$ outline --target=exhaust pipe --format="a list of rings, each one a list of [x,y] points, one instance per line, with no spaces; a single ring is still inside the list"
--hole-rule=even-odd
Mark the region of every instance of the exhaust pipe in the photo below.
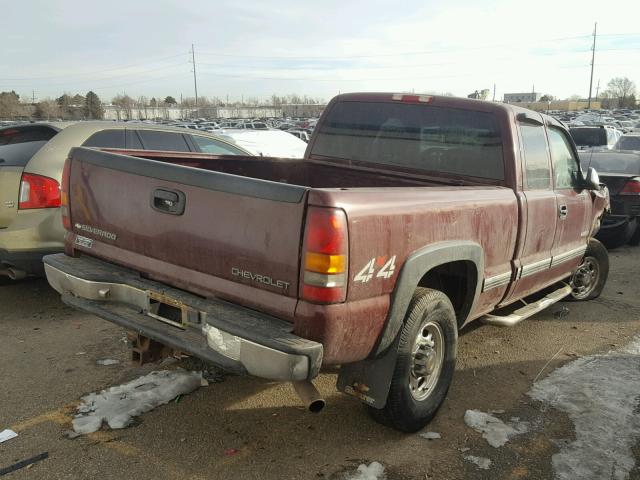
[[[308,410],[313,413],[319,413],[324,407],[326,402],[311,381],[298,381],[292,382],[294,389]]]
[[[21,280],[23,279],[27,276],[26,272],[12,268],[8,268],[6,271],[9,278],[15,281],[16,280]]]

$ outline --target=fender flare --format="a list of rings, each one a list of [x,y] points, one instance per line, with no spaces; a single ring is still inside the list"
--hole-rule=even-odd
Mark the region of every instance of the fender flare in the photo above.
[[[479,244],[469,241],[447,241],[429,245],[414,252],[406,259],[399,274],[391,299],[391,304],[384,327],[377,344],[371,352],[371,357],[379,356],[392,344],[401,328],[410,302],[417,286],[424,275],[434,268],[445,264],[457,261],[468,261],[475,265],[477,276],[473,300],[469,306],[469,311],[473,310],[481,291],[484,273],[484,250]]]

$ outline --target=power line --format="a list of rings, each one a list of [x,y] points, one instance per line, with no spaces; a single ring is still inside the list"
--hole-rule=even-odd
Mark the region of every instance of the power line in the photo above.
[[[353,55],[310,56],[310,55],[297,56],[281,55],[249,55],[232,53],[200,51],[200,55],[220,57],[248,58],[261,59],[300,60],[316,60],[321,59],[326,60],[349,59],[367,58],[390,57],[447,53],[458,51],[470,51],[492,49],[504,47],[523,46],[532,46],[541,43],[545,43],[572,40],[582,40],[592,35],[580,35],[578,36],[562,37],[550,39],[542,40],[536,43],[507,43],[481,46],[471,47],[458,47],[435,50],[417,51],[409,51],[377,54]],[[608,36],[640,36],[640,33],[630,33],[628,34],[608,34]]]
[[[298,66],[286,67],[286,70],[330,70],[334,71],[339,70],[359,70],[382,69],[411,68],[417,68],[443,66],[456,64],[456,62],[441,62],[437,63],[421,64],[399,65],[383,65],[361,66],[340,67],[332,66]],[[267,67],[263,65],[253,64],[233,64],[231,65],[223,63],[198,62],[200,65],[220,67],[245,68],[251,68],[258,69]]]
[[[12,81],[19,80],[43,80],[68,77],[74,77],[98,74],[111,71],[124,69],[142,65],[147,65],[174,58],[185,55],[182,53],[174,55],[159,58],[154,60],[129,64],[90,72],[72,73],[48,76],[14,77],[0,77],[0,80]]]
[[[199,72],[202,74],[227,78],[231,78],[251,80],[279,80],[302,81],[340,82],[350,82],[374,80],[374,81],[391,80],[406,80],[407,76],[399,77],[392,77],[380,78],[370,77],[354,79],[326,78],[321,78],[311,77],[303,78],[260,76],[237,75],[216,73],[212,72],[203,72]],[[420,79],[449,78],[467,78],[469,74],[460,74],[458,75],[447,75],[425,76],[417,76],[411,78]]]

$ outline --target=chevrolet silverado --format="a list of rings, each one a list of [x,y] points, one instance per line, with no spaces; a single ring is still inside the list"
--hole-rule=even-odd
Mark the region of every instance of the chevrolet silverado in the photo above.
[[[364,93],[341,95],[330,101],[301,160],[249,157],[187,159],[169,156],[152,160],[80,147],[72,150],[65,165],[62,186],[62,220],[67,231],[65,253],[44,257],[47,279],[68,304],[122,326],[156,342],[239,373],[292,383],[311,409],[319,410],[323,404],[311,382],[324,366],[339,366],[338,389],[365,402],[374,419],[405,432],[419,430],[435,415],[446,394],[454,374],[459,329],[476,319],[495,325],[513,325],[565,297],[584,301],[600,295],[608,274],[607,250],[593,237],[610,200],[594,169],[582,172],[576,148],[566,128],[553,118],[511,105],[458,98],[408,94]]]

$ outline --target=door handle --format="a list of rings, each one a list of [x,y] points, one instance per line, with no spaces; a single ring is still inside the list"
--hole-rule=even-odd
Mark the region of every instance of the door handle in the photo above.
[[[176,190],[156,189],[152,192],[151,201],[151,207],[158,212],[176,215],[183,215],[185,208],[185,193]]]
[[[567,205],[562,205],[560,206],[559,207],[559,216],[560,218],[564,218],[566,217],[568,213],[568,209]]]

